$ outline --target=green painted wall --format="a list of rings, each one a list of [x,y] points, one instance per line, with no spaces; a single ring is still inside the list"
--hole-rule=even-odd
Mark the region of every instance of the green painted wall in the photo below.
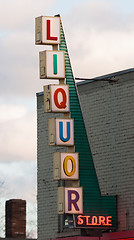
[[[74,124],[75,146],[75,151],[80,153],[79,154],[79,172],[80,184],[83,188],[83,202],[84,214],[95,215],[104,215],[108,216],[108,215],[112,216],[113,221],[112,223],[114,228],[116,228],[116,197],[114,196],[101,196],[101,194],[97,177],[90,148],[85,127],[83,118],[76,87],[71,66],[70,60],[68,52],[63,29],[62,24],[61,23],[61,39],[60,50],[65,51],[65,66],[66,84],[69,84],[70,104],[71,118],[75,119],[74,120]]]

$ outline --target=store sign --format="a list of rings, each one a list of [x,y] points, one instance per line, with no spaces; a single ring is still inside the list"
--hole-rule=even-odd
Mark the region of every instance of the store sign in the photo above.
[[[81,213],[82,215],[83,211],[83,194],[82,187],[78,187],[80,188],[65,188],[65,213],[68,214],[77,214]]]
[[[64,51],[57,51],[47,50],[39,53],[40,63],[40,78],[45,79],[61,79],[65,78],[65,64],[64,55]]]
[[[112,216],[105,216],[99,215],[101,216],[92,215],[88,216],[90,215],[79,215],[75,218],[77,219],[75,221],[76,227],[81,228],[91,228],[95,227],[96,228],[105,227],[107,228],[112,226]]]
[[[74,146],[74,120],[70,118],[66,118],[69,114],[65,115],[66,112],[70,113],[69,92],[69,86],[64,84],[63,83],[65,79],[65,55],[64,51],[55,51],[54,49],[58,49],[58,46],[55,48],[54,44],[60,44],[60,17],[40,17],[36,19],[36,29],[35,38],[36,44],[49,44],[53,45],[53,49],[54,50],[49,50],[43,51],[39,53],[40,63],[40,79],[59,79],[59,85],[52,85],[44,86],[44,112],[57,112],[64,113],[64,118],[60,119],[56,118],[49,118],[49,145],[54,146]],[[59,152],[54,153],[53,166],[53,172],[54,180],[65,180],[65,186],[69,187],[58,187],[58,214],[67,214],[66,216],[70,215],[75,214],[75,226],[78,228],[108,228],[112,227],[112,216],[107,216],[99,215],[102,210],[98,213],[98,206],[94,211],[94,215],[83,215],[83,187],[70,187],[73,186],[79,186],[79,181],[74,181],[79,179],[79,168],[78,153],[72,152],[72,147],[70,150],[68,147],[68,152],[61,153]],[[99,194],[99,200],[101,200],[101,196]],[[78,126],[75,126],[77,132]],[[90,193],[89,198],[93,196]],[[97,189],[93,189],[94,193]]]
[[[44,111],[47,112],[68,112],[70,111],[69,96],[69,86],[67,85],[46,85],[48,86],[44,86]]]

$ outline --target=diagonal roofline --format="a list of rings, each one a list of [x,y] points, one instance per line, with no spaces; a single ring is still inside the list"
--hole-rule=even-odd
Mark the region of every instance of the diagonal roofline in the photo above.
[[[104,75],[89,79],[87,78],[75,78],[75,80],[82,80],[82,81],[77,83],[78,86],[81,85],[89,83],[96,81],[100,81],[98,80],[102,81],[100,80],[110,81],[111,78],[125,74],[129,73],[134,72],[134,68],[129,68],[131,69],[128,69],[112,73]]]

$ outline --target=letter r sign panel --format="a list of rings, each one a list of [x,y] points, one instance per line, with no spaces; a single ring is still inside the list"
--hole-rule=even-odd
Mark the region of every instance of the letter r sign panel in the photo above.
[[[83,191],[82,187],[78,187],[80,188],[65,188],[65,213],[70,214],[83,214]]]

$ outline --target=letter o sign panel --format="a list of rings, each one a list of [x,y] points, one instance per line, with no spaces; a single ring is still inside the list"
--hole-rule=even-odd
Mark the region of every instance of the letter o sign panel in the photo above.
[[[69,179],[71,180],[75,180],[79,179],[79,174],[78,159],[78,153],[61,153],[61,179],[68,180],[66,179],[70,180]]]
[[[78,187],[80,188],[65,188],[65,213],[70,214],[83,214],[83,191],[82,187]]]

